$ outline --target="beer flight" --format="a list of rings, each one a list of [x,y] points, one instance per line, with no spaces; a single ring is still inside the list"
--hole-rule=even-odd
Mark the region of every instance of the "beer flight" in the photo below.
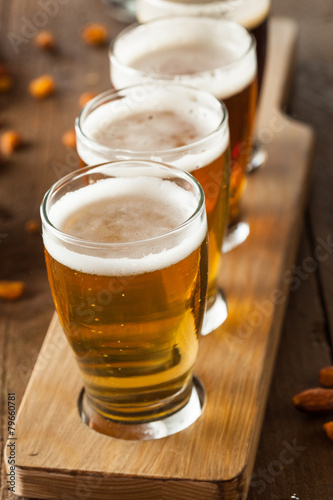
[[[41,207],[46,264],[52,294],[61,324],[78,364],[84,384],[84,395],[80,405],[82,419],[93,429],[113,437],[142,440],[159,438],[181,431],[200,417],[202,401],[193,378],[201,334],[210,336],[225,320],[223,296],[217,285],[224,238],[233,238],[233,244],[240,245],[244,240],[236,230],[242,219],[240,204],[246,181],[246,172],[253,156],[253,133],[258,91],[262,80],[269,0],[227,0],[213,1],[137,0],[138,24],[125,28],[110,45],[109,56],[111,82],[114,87],[88,102],[77,117],[75,127],[81,168],[54,184],[46,194]]]

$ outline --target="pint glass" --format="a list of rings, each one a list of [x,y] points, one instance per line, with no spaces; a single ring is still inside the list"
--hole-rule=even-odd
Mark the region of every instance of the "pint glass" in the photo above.
[[[220,264],[221,250],[226,223],[228,200],[229,170],[229,132],[226,108],[215,98],[205,91],[171,83],[154,81],[117,91],[105,92],[88,103],[82,111],[76,123],[77,149],[81,160],[86,164],[90,165],[105,161],[126,158],[136,158],[156,160],[182,168],[192,173],[201,184],[205,193],[209,235],[209,275],[207,310],[202,331],[203,335],[209,333],[223,323],[227,315],[225,303],[217,285],[217,278]]]
[[[115,19],[121,22],[128,23],[135,21],[135,13],[136,9],[135,0],[104,0],[104,3],[109,7],[111,16]]]
[[[204,2],[203,0],[136,0],[137,16],[139,22],[144,23],[162,17],[185,16],[207,16],[217,18],[226,18],[242,25],[253,34],[256,40],[257,61],[258,69],[258,93],[259,97],[262,85],[266,59],[268,20],[271,4],[271,0],[208,0]],[[255,139],[249,164],[246,170],[251,171],[263,164],[267,156],[267,154],[264,148],[257,139]]]
[[[59,319],[77,361],[84,383],[84,395],[79,407],[84,421],[94,429],[108,435],[130,439],[152,439],[174,433],[191,424],[201,414],[200,402],[192,381],[198,346],[198,339],[205,309],[207,280],[207,226],[203,191],[200,185],[190,174],[176,168],[153,162],[125,160],[81,169],[58,181],[47,193],[42,203],[41,212],[46,262],[50,285]]]
[[[260,90],[262,82],[265,64],[267,41],[267,28],[268,20],[271,4],[271,0],[210,0],[206,1],[186,0],[136,0],[136,12],[137,18],[140,23],[145,23],[157,18],[178,16],[219,17],[229,19],[242,25],[253,34],[256,40],[257,59],[258,67],[258,90]]]
[[[132,26],[122,31],[115,40],[110,49],[111,80],[115,88],[122,88],[139,82],[148,84],[149,80],[166,80],[195,86],[210,92],[227,106],[229,117],[231,153],[231,167],[229,213],[229,240],[237,235],[241,238],[235,244],[240,243],[248,234],[242,236],[238,230],[238,224],[242,224],[240,218],[240,202],[245,183],[245,173],[252,149],[252,138],[257,96],[257,65],[254,38],[241,26],[233,22],[223,19],[187,17],[157,19],[141,26]]]

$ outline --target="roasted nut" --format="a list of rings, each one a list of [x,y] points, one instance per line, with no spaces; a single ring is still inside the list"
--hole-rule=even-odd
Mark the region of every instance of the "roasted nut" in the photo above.
[[[62,142],[64,145],[73,149],[76,149],[76,137],[75,130],[73,129],[68,129],[62,136]]]
[[[55,40],[54,36],[51,31],[43,30],[42,30],[35,36],[34,41],[35,45],[40,48],[44,50],[53,50],[55,47]]]
[[[82,33],[82,37],[86,44],[90,45],[99,46],[105,45],[107,41],[108,35],[107,30],[105,26],[101,24],[90,24],[83,29]]]
[[[23,294],[25,286],[25,283],[21,281],[0,281],[0,298],[7,300],[15,300],[17,299]]]
[[[333,366],[328,366],[320,370],[319,377],[319,381],[322,386],[327,387],[333,387]]]
[[[80,108],[83,108],[89,101],[95,97],[96,97],[97,94],[92,92],[87,91],[87,92],[82,93],[79,98],[79,104]]]
[[[40,77],[31,81],[29,85],[29,91],[32,96],[38,99],[43,99],[53,94],[55,90],[55,85],[54,78],[49,75],[44,75]]]
[[[31,234],[35,234],[40,233],[40,226],[39,222],[35,219],[29,219],[25,224],[25,231]]]
[[[13,86],[13,79],[8,69],[1,65],[0,66],[0,93],[5,93],[9,91]]]
[[[20,147],[23,143],[23,142],[22,138],[20,134],[14,130],[9,130],[2,135],[0,143],[0,147],[1,151],[4,155],[8,156],[10,155]]]
[[[299,393],[293,397],[293,403],[296,408],[301,411],[313,413],[318,412],[325,413],[329,412],[333,412],[333,389],[313,388]]]
[[[333,421],[329,421],[323,425],[323,428],[326,434],[331,441],[333,441]]]

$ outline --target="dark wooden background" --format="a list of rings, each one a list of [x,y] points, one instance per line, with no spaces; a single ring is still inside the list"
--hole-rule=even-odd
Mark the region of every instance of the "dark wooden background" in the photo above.
[[[25,139],[25,146],[7,161],[0,163],[0,279],[23,280],[26,284],[26,290],[22,298],[15,302],[0,301],[0,374],[1,384],[0,417],[1,421],[0,450],[4,447],[7,427],[7,392],[15,392],[17,405],[21,399],[53,312],[53,305],[47,280],[40,234],[29,234],[25,229],[26,220],[39,218],[39,207],[43,195],[53,182],[78,166],[78,160],[71,149],[62,145],[61,138],[64,131],[72,127],[79,110],[78,98],[83,91],[101,92],[109,87],[109,71],[106,46],[102,48],[87,47],[82,41],[80,33],[83,26],[91,22],[102,22],[108,26],[110,39],[123,27],[111,18],[105,4],[98,0],[0,0],[0,62],[10,69],[16,82],[10,94],[0,94],[0,134],[9,129],[16,129]],[[299,24],[299,39],[292,92],[288,105],[288,112],[297,119],[313,126],[317,136],[313,181],[295,268],[299,281],[297,289],[291,292],[250,490],[248,500],[285,500],[295,494],[302,500],[333,500],[333,445],[324,434],[321,425],[331,417],[309,417],[297,412],[291,404],[292,396],[301,390],[317,385],[319,369],[332,363],[333,309],[333,248],[329,247],[328,258],[313,265],[314,252],[319,240],[333,243],[333,0],[273,0],[272,14],[293,17]],[[46,73],[53,74],[57,84],[57,94],[44,101],[37,102],[28,94],[27,87],[31,79]],[[32,38],[37,27],[53,30],[57,42],[57,51],[46,54],[34,46]],[[6,476],[2,466],[1,500],[13,498],[6,490]]]

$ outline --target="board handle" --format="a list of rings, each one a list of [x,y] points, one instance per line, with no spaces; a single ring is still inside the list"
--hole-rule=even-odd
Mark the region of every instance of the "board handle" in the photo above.
[[[270,40],[274,38],[279,40],[278,44],[271,44],[270,49],[270,56],[267,60],[265,74],[256,125],[257,133],[262,129],[270,125],[273,116],[278,112],[282,114],[282,108],[285,104],[287,99],[292,79],[296,50],[296,45],[298,34],[298,26],[296,22],[288,18],[284,18],[274,17],[269,26],[268,44],[270,44]]]

